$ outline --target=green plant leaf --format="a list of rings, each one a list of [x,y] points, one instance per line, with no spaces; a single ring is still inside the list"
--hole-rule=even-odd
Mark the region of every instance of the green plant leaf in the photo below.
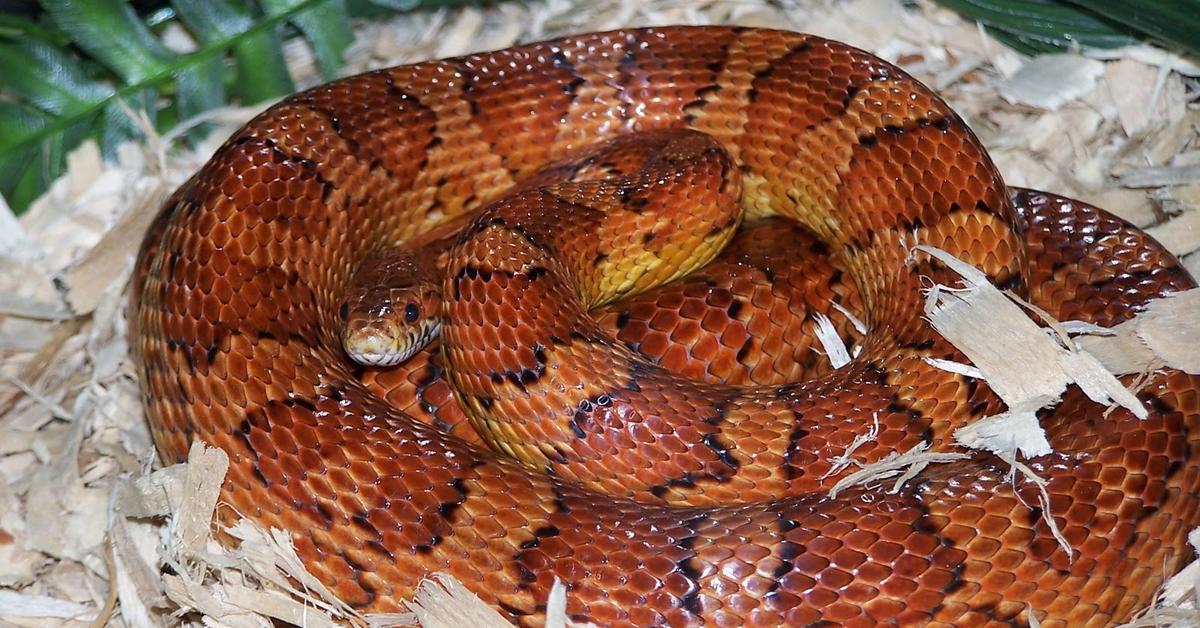
[[[50,114],[63,115],[77,111],[112,94],[112,88],[94,81],[86,76],[75,59],[49,43],[36,39],[30,39],[19,43],[0,43],[0,66],[7,69],[0,73],[0,86],[13,96]]]
[[[354,37],[349,25],[347,10],[343,0],[329,0],[306,10],[293,13],[289,21],[299,29],[312,46],[318,64],[324,77],[328,79],[334,78],[344,61],[343,54],[347,46],[353,41]],[[269,15],[280,15],[300,5],[302,0],[260,0]]]
[[[120,142],[139,137],[144,128],[139,121],[143,114],[153,127],[163,133],[183,119],[234,101],[250,104],[277,98],[296,90],[283,56],[284,38],[301,35],[310,43],[323,76],[331,79],[343,65],[343,56],[353,37],[348,16],[362,10],[377,15],[398,10],[477,3],[481,0],[361,0],[37,0],[44,12],[33,17],[0,12],[0,191],[15,210],[22,211],[65,167],[65,154],[87,138],[95,139],[109,156]],[[188,53],[173,52],[158,37],[167,27],[182,27],[195,39],[198,49]]]
[[[1131,30],[1092,13],[1055,0],[939,0],[939,2],[968,18],[981,23],[1007,44],[1028,54],[1068,50],[1078,46],[1108,48],[1137,43]]]
[[[60,31],[49,29],[43,25],[18,14],[0,12],[0,38],[18,41],[27,41],[31,38],[59,46],[67,46],[70,42],[70,37]]]
[[[177,55],[168,50],[138,18],[131,7],[122,0],[41,0],[41,4],[59,28],[70,35],[75,43],[119,75],[127,83],[137,83],[159,75]]]
[[[237,72],[232,89],[244,103],[256,103],[291,93],[295,88],[287,69],[282,50],[282,40],[278,27],[250,34],[255,21],[248,11],[225,0],[172,0],[172,5],[183,22],[204,45],[217,45],[232,40]],[[183,118],[193,113],[184,112]]]
[[[1071,2],[1106,18],[1124,24],[1156,40],[1178,46],[1194,55],[1200,55],[1200,0],[1160,0],[1156,2],[1130,2],[1126,0],[1070,0]]]

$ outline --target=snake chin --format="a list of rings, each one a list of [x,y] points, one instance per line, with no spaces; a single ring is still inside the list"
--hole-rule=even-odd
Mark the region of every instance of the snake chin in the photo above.
[[[376,367],[389,367],[402,364],[431,342],[439,334],[441,325],[439,320],[431,318],[423,319],[412,324],[399,324],[394,321],[382,318],[365,321],[361,325],[347,326],[342,339],[343,348],[349,358],[358,364]]]

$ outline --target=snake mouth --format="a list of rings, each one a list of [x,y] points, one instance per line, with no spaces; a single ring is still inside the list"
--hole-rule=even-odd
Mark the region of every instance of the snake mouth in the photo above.
[[[351,360],[364,366],[387,367],[398,365],[409,359],[435,338],[439,334],[441,326],[440,321],[435,319],[425,319],[410,325],[400,325],[391,320],[381,319],[360,321],[356,324],[347,325],[342,340],[343,349]]]

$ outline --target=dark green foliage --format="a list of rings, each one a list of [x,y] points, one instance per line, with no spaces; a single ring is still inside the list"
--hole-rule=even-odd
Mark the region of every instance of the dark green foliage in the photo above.
[[[998,38],[1018,50],[1030,54],[1068,50],[1076,46],[1085,47],[1112,48],[1135,43],[1140,39],[1148,39],[1194,55],[1200,55],[1200,0],[937,0],[969,19],[981,22]]]
[[[32,11],[0,14],[0,157],[0,192],[17,212],[22,211],[65,167],[65,154],[87,138],[95,138],[107,155],[121,142],[141,135],[127,110],[144,111],[160,133],[198,113],[230,103],[250,104],[280,98],[296,89],[284,63],[283,44],[288,37],[304,37],[311,46],[324,77],[335,78],[343,63],[343,52],[353,40],[351,16],[377,17],[397,11],[464,3],[460,0],[161,0],[154,2],[123,0],[38,0]],[[170,22],[183,26],[197,42],[197,50],[183,54],[169,50],[159,35]]]

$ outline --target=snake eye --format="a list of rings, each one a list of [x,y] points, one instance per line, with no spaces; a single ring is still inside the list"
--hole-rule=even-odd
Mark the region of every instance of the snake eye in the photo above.
[[[405,307],[405,311],[404,313],[406,322],[412,323],[417,321],[419,314],[419,309],[417,305],[413,303],[408,303]]]

